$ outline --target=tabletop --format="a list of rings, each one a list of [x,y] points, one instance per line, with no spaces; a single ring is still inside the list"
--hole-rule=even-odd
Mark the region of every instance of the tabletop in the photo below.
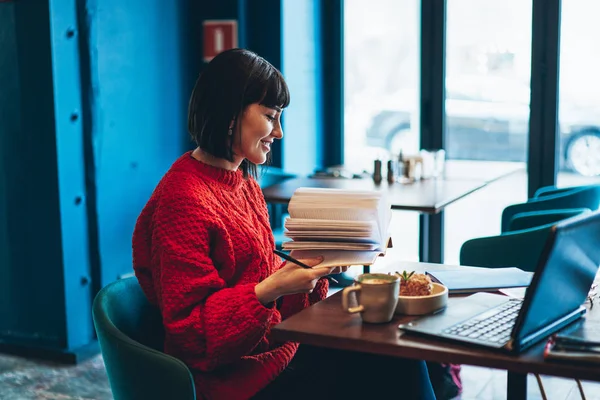
[[[429,179],[407,184],[396,183],[390,184],[385,181],[377,185],[370,179],[343,179],[321,178],[293,178],[263,189],[265,200],[269,203],[288,203],[296,189],[301,187],[346,189],[351,190],[382,190],[388,194],[392,209],[417,211],[429,214],[435,214],[441,211],[450,204],[485,186],[488,182],[481,180],[463,180]]]
[[[468,179],[481,180],[490,183],[516,173],[526,172],[526,165],[523,163],[512,162],[490,161],[464,160],[447,160],[446,165],[445,178],[451,180],[459,180]]]
[[[451,160],[446,163],[445,178],[420,180],[412,183],[397,183],[389,184],[385,180],[377,185],[372,179],[315,178],[305,177],[293,178],[262,189],[267,203],[288,203],[296,189],[300,187],[333,188],[356,190],[381,190],[387,192],[392,205],[392,209],[399,210],[416,211],[428,214],[437,214],[447,206],[499,179],[524,170],[523,165],[519,163],[489,162],[462,160]]]
[[[543,356],[544,341],[519,355],[514,355],[465,344],[456,344],[437,339],[427,338],[401,332],[398,328],[398,324],[408,322],[415,317],[397,316],[388,324],[363,324],[360,315],[343,312],[341,304],[341,291],[304,310],[274,327],[273,332],[277,339],[330,348],[439,362],[474,365],[507,370],[519,373],[535,373],[591,380],[600,380],[600,367],[544,361]],[[378,268],[376,272],[389,272],[406,270],[415,271],[468,268],[468,267],[424,263],[404,262],[405,263],[389,264],[382,268]],[[600,310],[592,307],[587,314],[585,323],[600,327]],[[450,306],[461,298],[449,298]]]

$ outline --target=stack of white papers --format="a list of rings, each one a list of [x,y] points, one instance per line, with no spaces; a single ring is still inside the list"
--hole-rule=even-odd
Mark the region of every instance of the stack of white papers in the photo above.
[[[330,250],[341,250],[348,251],[347,256],[356,252],[371,252],[378,255],[386,250],[389,237],[389,227],[391,219],[391,206],[382,192],[378,191],[361,191],[337,189],[305,188],[298,188],[291,199],[288,208],[290,216],[285,222],[285,236],[292,240],[283,243],[283,250],[294,250],[297,258],[303,256],[296,251],[309,251],[313,254]]]

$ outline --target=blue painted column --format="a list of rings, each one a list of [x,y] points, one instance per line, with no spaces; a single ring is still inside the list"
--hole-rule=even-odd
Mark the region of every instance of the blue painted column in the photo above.
[[[73,27],[75,7],[73,1],[0,3],[0,87],[0,140],[2,153],[0,187],[3,199],[1,203],[3,214],[0,241],[1,276],[0,285],[0,350],[46,355],[75,361],[75,354],[84,354],[93,340],[91,313],[90,268],[88,256],[86,204],[80,111],[79,70],[76,35],[67,33]],[[52,21],[50,16],[58,7],[60,11]]]
[[[91,232],[98,236],[91,243],[95,290],[132,272],[131,237],[137,217],[160,179],[176,159],[192,145],[187,130],[187,107],[194,80],[190,62],[200,50],[191,44],[193,37],[188,20],[189,12],[187,0],[167,2],[156,0],[87,0],[79,12],[80,46],[82,50],[82,82],[88,118],[84,121],[88,184],[88,192],[94,195],[95,203],[89,213],[90,222],[97,227]]]
[[[188,21],[189,9],[188,1],[166,2],[155,0],[30,0],[0,4],[0,351],[27,354],[73,362],[97,350],[91,315],[92,299],[99,288],[131,271],[131,236],[136,219],[158,181],[190,142],[186,130],[187,101],[193,82],[188,68],[193,52]]]

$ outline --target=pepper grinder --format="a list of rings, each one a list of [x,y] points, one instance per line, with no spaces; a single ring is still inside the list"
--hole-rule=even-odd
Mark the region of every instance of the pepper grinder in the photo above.
[[[377,159],[374,162],[374,166],[373,179],[376,184],[377,184],[381,183],[382,179],[382,164],[381,160]]]
[[[396,166],[396,175],[399,180],[404,176],[404,159],[403,154],[401,149],[400,151],[397,159]]]
[[[388,160],[387,165],[387,180],[389,184],[393,184],[395,181],[395,174],[394,161],[392,160]]]

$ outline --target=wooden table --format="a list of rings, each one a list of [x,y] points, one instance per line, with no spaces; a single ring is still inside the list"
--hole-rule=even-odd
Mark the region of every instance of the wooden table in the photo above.
[[[392,209],[397,210],[415,211],[420,213],[420,221],[419,260],[425,262],[436,262],[441,263],[443,259],[443,209],[453,203],[499,179],[523,170],[523,165],[516,163],[510,163],[467,161],[447,161],[446,172],[446,179],[429,179],[407,184],[394,183],[389,185],[386,180],[377,185],[370,179],[310,178],[298,178],[290,179],[262,189],[267,203],[278,204],[288,204],[295,190],[300,187],[334,188],[364,190],[381,190],[387,192],[392,205]]]
[[[301,187],[346,189],[353,190],[379,190],[384,192],[388,195],[392,209],[397,210],[417,211],[428,214],[437,214],[450,204],[485,186],[488,182],[481,180],[423,180],[408,184],[395,183],[390,185],[385,181],[380,184],[376,184],[370,179],[342,179],[320,178],[293,178],[263,189],[263,193],[267,202],[274,203],[288,203],[296,189]]]
[[[419,261],[441,262],[443,258],[443,217],[442,212],[445,207],[480,189],[488,184],[485,180],[448,180],[444,179],[419,181],[410,184],[386,183],[376,184],[370,179],[293,178],[263,189],[263,193],[267,203],[288,203],[296,189],[300,187],[333,188],[357,190],[381,190],[388,193],[392,209],[414,211],[420,212],[419,251]]]
[[[413,334],[404,334],[397,328],[398,324],[407,322],[415,318],[396,316],[389,324],[363,324],[359,315],[345,313],[341,306],[341,291],[304,310],[274,327],[273,332],[277,339],[285,341],[295,341],[305,344],[330,348],[406,358],[448,363],[465,364],[508,370],[508,399],[526,399],[526,373],[534,373],[596,381],[600,380],[600,367],[594,367],[543,361],[543,342],[533,347],[521,355],[513,355],[468,345],[421,337]],[[403,262],[395,262],[388,260],[387,265],[373,267],[379,272],[390,272],[406,270],[416,271],[469,268],[465,267],[423,263]],[[588,313],[586,324],[600,325],[600,312],[598,305]],[[449,306],[460,299],[452,298],[449,301]]]

